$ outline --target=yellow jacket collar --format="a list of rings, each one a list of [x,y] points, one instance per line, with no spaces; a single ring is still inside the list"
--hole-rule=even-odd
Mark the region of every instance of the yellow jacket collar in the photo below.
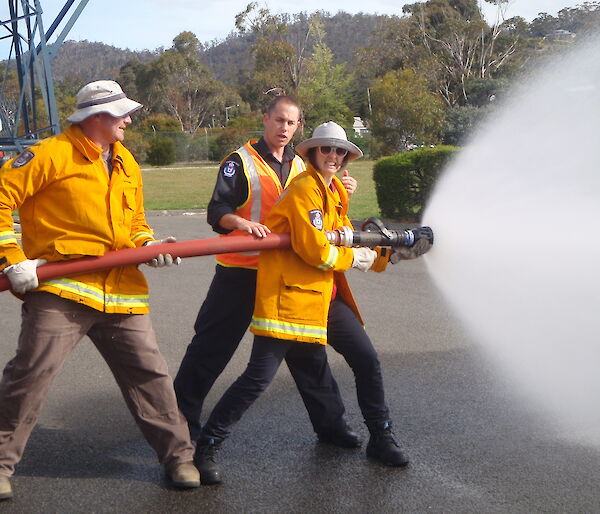
[[[83,154],[85,158],[91,162],[93,162],[103,157],[102,156],[103,150],[86,136],[78,124],[73,124],[68,128],[64,132],[78,150]],[[130,176],[130,171],[125,169],[123,165],[123,159],[122,155],[124,146],[118,141],[113,144],[113,159],[116,159],[121,165],[126,175]]]
[[[65,130],[65,133],[75,146],[89,161],[94,162],[102,157],[102,148],[97,145],[93,142],[85,135],[80,126],[76,124],[73,124]]]
[[[325,183],[323,175],[316,170],[312,164],[309,162],[306,164],[308,173],[315,177],[315,179],[323,191],[326,201],[332,201],[333,195],[331,188]],[[349,199],[348,194],[340,179],[335,174],[332,179],[332,182],[339,195],[341,201],[343,214],[345,215],[348,210],[348,203]]]

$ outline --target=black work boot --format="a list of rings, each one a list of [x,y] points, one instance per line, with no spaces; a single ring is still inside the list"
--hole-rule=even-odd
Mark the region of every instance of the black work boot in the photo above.
[[[369,458],[376,460],[388,466],[401,467],[405,467],[409,462],[408,458],[402,453],[391,429],[391,422],[388,421],[383,423],[368,425],[371,436],[367,446],[366,453]]]
[[[200,474],[200,480],[202,485],[213,485],[221,483],[221,476],[219,468],[216,462],[216,455],[220,448],[221,440],[214,438],[207,438],[201,437],[197,442],[194,457],[194,463]]]
[[[335,429],[317,433],[319,442],[345,448],[359,448],[362,444],[362,440],[359,435],[352,430],[346,423],[344,423]]]

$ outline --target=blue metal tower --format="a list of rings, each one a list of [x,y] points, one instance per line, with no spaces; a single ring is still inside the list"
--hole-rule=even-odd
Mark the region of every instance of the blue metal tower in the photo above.
[[[52,76],[52,61],[62,43],[89,0],[67,0],[60,12],[47,30],[43,28],[41,0],[8,0],[9,16],[7,20],[0,20],[0,40],[10,40],[10,48],[7,60],[0,64],[0,70],[2,74],[0,85],[0,150],[21,152],[26,147],[50,135],[60,132]],[[53,43],[47,44],[50,38],[66,18],[72,7],[72,12]],[[41,109],[40,98],[44,104]]]

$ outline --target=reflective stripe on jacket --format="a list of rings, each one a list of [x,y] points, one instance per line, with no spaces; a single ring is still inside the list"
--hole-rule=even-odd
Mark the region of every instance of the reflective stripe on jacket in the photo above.
[[[334,281],[337,286],[337,294],[350,306],[361,321],[360,315],[343,272],[351,267],[353,260],[352,248],[332,246],[327,240],[324,231],[352,225],[347,216],[348,204],[348,195],[338,177],[333,178],[334,191],[326,185],[321,175],[309,165],[307,171],[298,176],[284,192],[265,220],[265,224],[275,233],[291,232],[292,249],[272,250],[261,252],[258,269],[256,301],[251,327],[253,334],[288,340],[327,344],[327,322]]]
[[[252,146],[252,141],[235,151],[240,156],[248,185],[248,199],[234,211],[236,215],[249,220],[262,223],[282,192],[283,188],[277,175]],[[223,266],[256,269],[258,264],[258,252],[246,252],[242,253],[217,254],[216,261]],[[304,163],[301,158],[296,156],[290,163],[290,172],[285,185],[286,186],[305,169]],[[220,237],[228,237],[248,234],[239,230],[235,230],[227,234],[221,234]]]
[[[109,178],[102,156],[102,150],[85,136],[78,125],[72,125],[63,133],[46,139],[28,149],[33,155],[25,164],[19,166],[24,160],[7,162],[0,172],[0,258],[5,257],[7,262],[1,268],[27,259],[43,258],[51,262],[86,256],[100,256],[109,251],[139,246],[153,238],[153,232],[146,223],[143,206],[142,179],[139,166],[128,150],[117,141],[113,146],[113,170]],[[135,265],[52,280],[40,284],[38,291],[47,291],[108,313],[147,313],[149,308],[147,283],[143,274]],[[22,248],[18,245],[13,229],[12,212],[19,208],[22,236]]]

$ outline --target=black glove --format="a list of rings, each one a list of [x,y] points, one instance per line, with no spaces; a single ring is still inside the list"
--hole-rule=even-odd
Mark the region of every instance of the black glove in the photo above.
[[[404,260],[413,259],[418,257],[426,253],[431,249],[432,245],[427,239],[421,238],[411,247],[401,247],[394,249],[394,252],[390,258],[390,262],[395,263],[400,260]]]

